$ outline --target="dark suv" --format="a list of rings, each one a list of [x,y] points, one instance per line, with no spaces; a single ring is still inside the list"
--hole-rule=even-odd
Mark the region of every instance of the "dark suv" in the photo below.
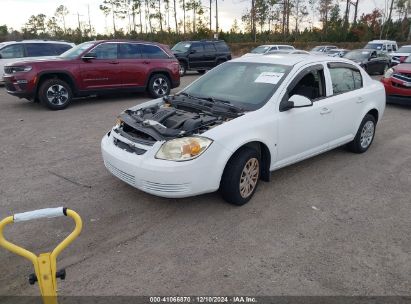
[[[187,70],[197,70],[201,74],[210,69],[232,58],[230,49],[224,41],[217,40],[209,41],[202,40],[204,41],[184,41],[178,43],[171,49],[180,64],[180,76],[184,76]]]
[[[112,40],[110,41],[93,41],[83,43],[71,49],[54,59],[22,61],[5,66],[4,82],[8,93],[19,97],[42,102],[51,109],[56,110],[63,109],[69,105],[73,97],[86,96],[111,92],[118,90],[137,91],[148,91],[152,97],[157,98],[169,94],[171,88],[177,87],[180,83],[179,68],[178,62],[168,47],[160,44],[140,41],[128,41]]]

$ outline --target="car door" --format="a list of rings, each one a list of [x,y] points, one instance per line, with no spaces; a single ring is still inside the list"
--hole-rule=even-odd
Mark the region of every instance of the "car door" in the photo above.
[[[329,107],[329,101],[327,97],[326,85],[324,75],[324,67],[321,63],[304,68],[288,85],[286,92],[282,99],[282,103],[294,95],[302,95],[312,100],[312,106],[301,108],[293,108],[287,111],[279,112],[278,121],[278,144],[277,165],[278,167],[286,165],[319,153],[328,149],[331,136],[331,130],[333,127],[332,112]]]
[[[332,111],[333,124],[331,130],[330,147],[338,146],[349,141],[354,138],[358,127],[355,123],[361,119],[360,115],[363,113],[362,108],[367,99],[363,86],[363,80],[360,70],[355,66],[350,64],[334,62],[332,63],[328,63],[326,70],[326,78],[328,85],[331,90],[330,95],[327,99],[327,107]]]
[[[214,45],[214,43],[205,43],[204,46],[204,67],[211,68],[212,68],[216,65],[217,57],[217,51]]]
[[[105,89],[115,88],[122,86],[122,78],[121,76],[122,72],[117,55],[118,51],[118,43],[107,42],[98,45],[89,52],[96,56],[96,58],[84,60],[80,63],[81,75],[81,87],[86,90]]]
[[[10,63],[20,60],[24,59],[25,55],[25,50],[23,46],[23,44],[12,44],[14,45],[10,45],[6,46],[0,50],[0,76],[1,80],[4,73],[4,66],[5,66]]]
[[[372,51],[369,56],[368,62],[367,65],[367,71],[369,74],[373,74],[377,72],[378,72],[381,63],[380,62],[380,58],[378,58],[377,53],[377,51]]]
[[[203,68],[205,64],[204,61],[204,48],[203,43],[197,42],[193,42],[190,48],[190,51],[188,56],[189,60],[189,67],[192,68]]]
[[[121,76],[121,81],[125,87],[142,87],[145,85],[146,75],[150,64],[149,59],[143,58],[141,49],[142,45],[135,43],[119,43],[118,54],[119,67],[122,71]]]

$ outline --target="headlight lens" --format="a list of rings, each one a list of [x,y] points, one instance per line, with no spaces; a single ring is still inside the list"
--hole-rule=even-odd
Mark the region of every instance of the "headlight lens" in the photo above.
[[[116,120],[115,124],[115,128],[116,126],[117,128],[121,126],[123,123],[123,121],[119,116]]]
[[[203,137],[185,137],[171,140],[164,143],[156,154],[156,158],[166,160],[177,161],[181,161],[190,160],[195,158],[202,154],[211,144],[213,140]]]
[[[20,72],[28,72],[32,70],[32,67],[30,66],[11,66],[13,67],[8,67],[8,69],[12,74]]]
[[[384,77],[385,78],[390,78],[394,72],[395,71],[391,68],[390,68],[385,72]]]

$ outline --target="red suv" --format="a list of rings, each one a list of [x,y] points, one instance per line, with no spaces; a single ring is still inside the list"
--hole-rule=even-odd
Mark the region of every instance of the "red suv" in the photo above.
[[[71,49],[54,59],[22,61],[5,66],[4,70],[5,74],[3,78],[8,93],[19,97],[42,102],[51,109],[56,110],[63,109],[68,106],[74,97],[86,96],[119,90],[134,91],[148,91],[152,97],[157,98],[169,94],[171,88],[179,87],[180,81],[178,61],[168,47],[157,43],[137,41],[111,41],[93,41],[83,43]]]

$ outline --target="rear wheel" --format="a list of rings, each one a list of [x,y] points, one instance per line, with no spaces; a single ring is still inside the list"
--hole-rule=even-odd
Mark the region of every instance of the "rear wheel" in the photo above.
[[[260,172],[261,162],[258,153],[253,149],[245,147],[236,152],[228,162],[223,174],[220,185],[220,192],[223,198],[228,202],[237,205],[242,205],[248,202],[252,197],[256,191],[260,176]]]
[[[348,143],[347,146],[349,150],[355,153],[362,153],[366,152],[371,145],[374,138],[375,132],[376,122],[375,117],[367,113],[361,123],[356,135],[352,142]]]
[[[198,70],[197,71],[199,74],[203,74],[207,71],[205,70]]]
[[[169,94],[170,92],[171,85],[170,81],[167,76],[166,76],[162,74],[154,74],[150,79],[148,86],[148,90],[150,95],[154,98],[158,98]]]
[[[43,82],[40,87],[38,94],[38,99],[45,105],[49,108],[53,110],[61,110],[67,107],[71,102],[73,97],[71,88],[66,82],[60,79],[48,79]]]

